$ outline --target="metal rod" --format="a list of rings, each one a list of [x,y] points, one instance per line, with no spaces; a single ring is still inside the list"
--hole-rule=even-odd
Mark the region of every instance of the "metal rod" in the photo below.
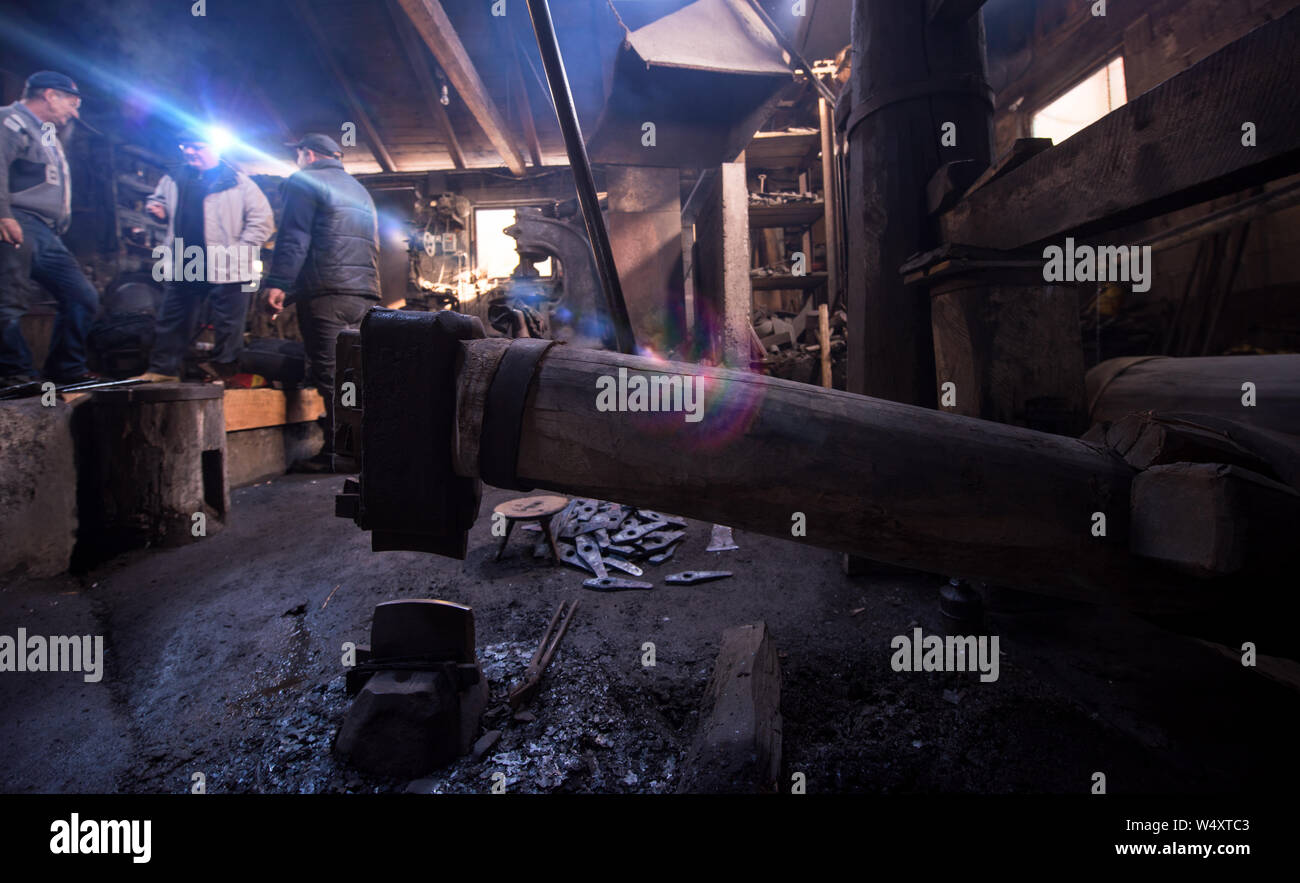
[[[526,0],[557,117],[564,139],[598,275],[606,301],[618,351],[625,354],[636,354],[636,345],[609,239],[600,210],[597,192],[571,91],[560,52],[547,0]]]
[[[836,96],[820,79],[813,71],[812,67],[795,47],[792,41],[787,38],[757,0],[750,0],[750,4],[781,47],[791,56],[792,61],[797,61],[813,83],[819,94],[833,106]]]

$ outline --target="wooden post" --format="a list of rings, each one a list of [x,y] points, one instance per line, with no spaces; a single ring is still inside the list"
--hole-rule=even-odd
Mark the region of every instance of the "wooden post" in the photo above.
[[[635,339],[640,345],[661,354],[675,347],[684,337],[684,296],[682,285],[681,213],[678,169],[610,165],[606,169],[608,208],[606,219],[612,252],[617,266],[623,269],[620,275],[624,298]]]
[[[982,167],[990,163],[992,108],[985,79],[984,33],[981,16],[930,23],[925,3],[889,3],[876,0],[855,0],[852,23],[854,62],[852,73],[853,111],[848,122],[850,168],[847,242],[848,266],[848,390],[887,399],[931,407],[935,404],[935,377],[929,298],[905,287],[898,268],[911,256],[934,246],[937,234],[927,213],[926,185],[943,163],[971,159]]]
[[[821,149],[827,276],[827,303],[836,303],[839,295],[840,246],[839,215],[839,190],[836,172],[833,110],[825,98],[819,98],[819,114]]]
[[[827,304],[823,303],[818,306],[819,336],[820,347],[821,381],[821,386],[828,389],[833,388],[830,346],[829,315],[829,309]]]
[[[708,335],[707,344],[701,347],[702,353],[723,364],[742,369],[749,367],[752,323],[752,290],[750,278],[751,253],[748,213],[748,191],[742,152],[739,162],[721,164],[713,196],[697,221],[696,232],[699,243],[699,289],[696,293],[697,337]]]

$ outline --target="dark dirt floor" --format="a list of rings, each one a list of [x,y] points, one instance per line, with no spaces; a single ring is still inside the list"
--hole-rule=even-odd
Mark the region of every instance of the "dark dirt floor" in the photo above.
[[[465,562],[414,553],[370,553],[368,535],[330,513],[343,477],[290,476],[235,491],[228,528],[180,549],[133,551],[86,574],[39,581],[13,575],[0,581],[0,634],[102,634],[108,651],[105,677],[93,685],[74,673],[0,673],[0,792],[184,792],[202,771],[208,792],[483,792],[501,771],[511,792],[662,792],[675,790],[723,629],[764,619],[776,640],[782,663],[783,781],[804,772],[809,792],[1087,793],[1095,772],[1105,772],[1108,792],[1292,792],[1299,778],[1290,733],[1297,693],[1195,641],[1171,634],[1126,614],[1001,590],[989,596],[989,631],[1001,637],[1000,678],[981,684],[977,673],[893,672],[890,640],[919,626],[928,634],[941,632],[937,577],[911,573],[847,578],[836,554],[736,531],[739,551],[706,553],[710,526],[694,522],[674,561],[646,569],[653,591],[601,594],[581,589],[582,574],[533,560],[530,534],[517,534],[500,563],[484,516],[472,532]],[[580,596],[581,607],[531,709],[536,720],[500,719],[501,741],[478,764],[466,759],[419,782],[375,779],[338,766],[329,750],[349,702],[343,688],[342,643],[368,643],[371,610],[381,600],[428,597],[459,601],[475,608],[479,655],[496,705],[521,674],[558,601]],[[664,574],[690,569],[732,569],[734,578],[692,587],[665,587]],[[513,495],[486,488],[483,511]],[[642,666],[642,644],[655,643],[657,666]]]

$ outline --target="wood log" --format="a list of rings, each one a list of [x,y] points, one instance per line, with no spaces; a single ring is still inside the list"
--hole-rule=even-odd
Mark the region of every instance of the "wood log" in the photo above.
[[[1013,249],[1069,235],[1089,236],[1291,174],[1300,168],[1300,115],[1295,112],[1294,66],[1277,62],[1300,55],[1300,11],[1300,7],[1261,27],[1126,104],[1051,149],[1034,156],[1012,172],[973,191],[941,219],[943,240],[973,246]],[[1255,146],[1243,145],[1243,124],[1251,122],[1257,129]]]
[[[538,363],[522,417],[517,473],[528,486],[651,507],[788,539],[795,512],[805,513],[808,543],[890,563],[1080,598],[1155,608],[1205,604],[1207,596],[1173,591],[1159,572],[1127,551],[1129,490],[1134,469],[1102,449],[1074,439],[746,373],[556,345]],[[509,340],[462,341],[453,471],[465,477],[479,476],[479,445],[486,393]],[[704,389],[699,421],[674,411],[601,411],[596,404],[599,385],[622,374],[627,377],[677,376]],[[1106,536],[1092,533],[1096,512],[1107,515]],[[780,482],[761,481],[774,464],[781,464]]]
[[[1205,357],[1185,358],[1145,357],[1106,360],[1086,374],[1091,422],[1116,422],[1128,414],[1141,411],[1210,415],[1273,431],[1300,435],[1300,355],[1279,355]],[[1253,383],[1254,405],[1246,405],[1248,390],[1242,386]]]

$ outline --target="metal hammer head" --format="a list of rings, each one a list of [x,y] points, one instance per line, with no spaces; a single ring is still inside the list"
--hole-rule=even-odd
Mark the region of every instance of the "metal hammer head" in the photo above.
[[[336,424],[337,454],[359,458],[361,465],[359,480],[347,480],[336,500],[336,515],[351,518],[364,530],[371,530],[373,551],[398,550],[423,551],[464,559],[468,532],[477,517],[481,495],[481,482],[454,474],[452,455],[455,434],[456,372],[460,341],[486,336],[479,319],[447,311],[429,313],[375,308],[368,312],[358,333],[341,333],[337,344]]]

